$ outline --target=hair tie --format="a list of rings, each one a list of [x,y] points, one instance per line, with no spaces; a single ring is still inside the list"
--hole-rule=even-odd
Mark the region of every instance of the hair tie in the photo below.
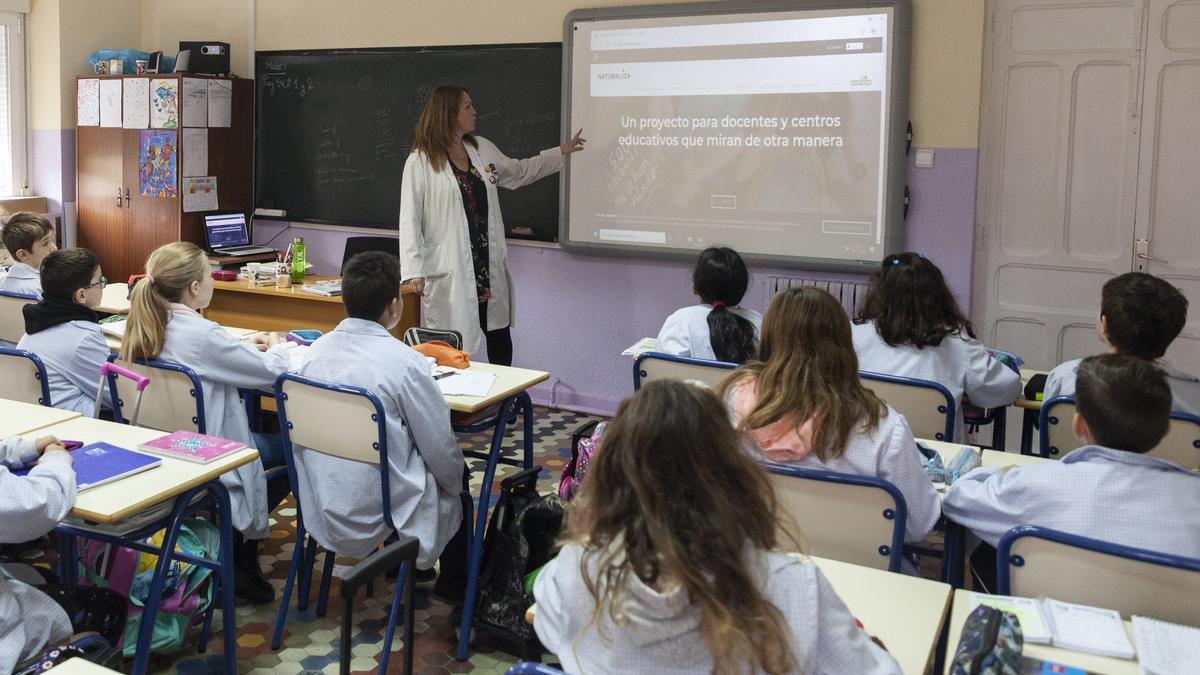
[[[721,307],[727,306],[725,305],[727,304],[723,302],[718,300],[719,301],[713,301],[711,304],[712,309],[715,310]]]
[[[144,278],[147,284],[153,285],[155,281],[155,279],[151,276],[147,274]]]

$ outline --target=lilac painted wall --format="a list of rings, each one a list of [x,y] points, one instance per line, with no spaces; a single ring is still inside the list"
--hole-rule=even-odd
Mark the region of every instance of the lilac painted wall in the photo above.
[[[62,212],[64,203],[75,201],[76,186],[75,181],[75,129],[58,129],[46,130],[36,129],[31,132],[31,188],[36,195],[46,197],[57,211]]]
[[[675,309],[696,302],[690,291],[690,265],[682,263],[576,256],[555,248],[509,245],[509,258],[515,285],[517,322],[514,327],[515,365],[550,371],[552,380],[532,390],[537,403],[611,414],[620,400],[632,391],[632,361],[619,353],[640,338],[655,335],[665,317]],[[922,252],[941,267],[965,311],[970,300],[977,151],[973,149],[937,149],[934,169],[909,168],[909,180],[913,198],[907,223],[906,248]],[[340,265],[345,232],[309,229],[295,223],[290,232],[280,233],[284,226],[270,221],[256,221],[254,240],[263,243],[278,234],[277,244],[296,236],[305,236],[311,262],[318,273],[336,273]],[[766,309],[768,276],[797,276],[797,271],[762,269],[752,271],[751,285],[743,304],[761,310]],[[821,274],[832,279],[840,275]]]

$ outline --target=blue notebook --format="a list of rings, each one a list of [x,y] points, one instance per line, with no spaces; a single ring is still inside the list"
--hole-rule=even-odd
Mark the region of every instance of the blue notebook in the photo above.
[[[162,463],[159,458],[121,448],[107,443],[97,442],[80,447],[70,452],[74,462],[73,466],[77,479],[77,490],[81,492],[158,466]],[[11,472],[15,475],[20,476],[28,474],[30,469],[22,469]]]

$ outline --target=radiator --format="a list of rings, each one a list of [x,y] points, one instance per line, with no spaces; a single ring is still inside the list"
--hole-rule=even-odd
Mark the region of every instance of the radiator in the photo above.
[[[814,286],[828,292],[837,298],[849,316],[854,317],[866,295],[868,284],[864,281],[852,281],[809,278],[787,277],[767,277],[767,306],[776,293],[787,288],[798,286]]]

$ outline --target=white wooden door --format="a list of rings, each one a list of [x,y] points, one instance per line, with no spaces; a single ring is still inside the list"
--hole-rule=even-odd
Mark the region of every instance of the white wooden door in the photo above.
[[[1140,121],[1137,105],[1141,71],[1142,3],[1134,0],[994,0],[989,2],[985,52],[973,313],[983,341],[1021,355],[1032,368],[1049,368],[1064,360],[1098,352],[1102,347],[1094,331],[1102,284],[1110,278],[1130,270],[1133,257]]]
[[[1166,358],[1175,366],[1194,373],[1200,370],[1200,3],[1195,0],[1150,0],[1146,7],[1145,66],[1141,122],[1142,135],[1138,179],[1135,257],[1132,268],[1157,275],[1183,290],[1189,301],[1189,321],[1180,337],[1172,345]]]

